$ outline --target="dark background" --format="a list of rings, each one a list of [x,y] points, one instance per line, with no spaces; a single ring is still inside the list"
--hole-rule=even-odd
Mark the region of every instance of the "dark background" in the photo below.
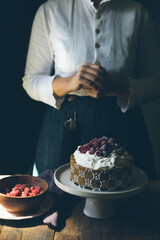
[[[36,143],[43,113],[45,106],[43,103],[37,102],[29,98],[22,87],[22,78],[24,74],[25,64],[32,22],[37,9],[44,0],[4,0],[0,5],[1,10],[0,17],[1,35],[0,33],[1,64],[0,83],[1,89],[0,100],[1,106],[0,111],[1,117],[0,132],[2,140],[0,144],[0,174],[24,173],[29,169],[34,158]]]
[[[0,107],[0,137],[1,141],[0,146],[0,174],[7,174],[24,173],[29,170],[34,158],[36,144],[43,114],[45,110],[45,104],[30,99],[23,89],[22,86],[22,78],[24,74],[25,64],[29,40],[32,22],[37,9],[45,0],[3,0],[0,4],[0,28],[1,32],[0,37],[0,57],[1,61],[0,66]],[[150,11],[159,33],[160,35],[160,15],[159,0],[140,0]]]

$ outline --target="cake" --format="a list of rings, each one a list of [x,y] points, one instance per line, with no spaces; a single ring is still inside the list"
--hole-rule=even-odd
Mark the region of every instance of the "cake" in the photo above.
[[[133,158],[123,147],[116,143],[114,139],[104,136],[100,138],[94,138],[88,143],[84,145],[78,147],[72,155],[71,153],[70,162],[70,178],[73,183],[85,189],[89,189],[95,191],[111,191],[123,189],[130,185],[132,180],[132,171],[134,162]]]

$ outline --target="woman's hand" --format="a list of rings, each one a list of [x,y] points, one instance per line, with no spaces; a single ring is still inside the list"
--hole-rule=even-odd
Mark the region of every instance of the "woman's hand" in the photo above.
[[[96,98],[100,97],[101,94],[104,90],[104,82],[105,84],[104,72],[102,68],[98,65],[89,63],[87,63],[80,67],[80,68],[76,74],[70,77],[58,78],[54,79],[52,83],[53,90],[55,95],[59,97],[66,95],[70,92],[73,91],[77,91],[83,88],[85,92],[86,91],[89,96]]]
[[[107,95],[110,96],[117,96],[125,100],[127,100],[129,96],[130,92],[130,88],[128,79],[119,79],[114,77],[110,74],[103,68],[100,65],[88,63],[85,63],[84,65],[80,67],[79,71],[74,75],[70,77],[64,78],[60,78],[54,79],[52,86],[53,86],[54,94],[56,94],[56,96],[63,96],[67,94],[72,91],[77,91],[83,88],[86,93],[90,96],[96,98],[102,97]]]
[[[86,93],[90,96],[95,98],[99,98],[104,90],[104,82],[105,84],[104,72],[102,68],[98,65],[89,63],[87,63],[82,66],[81,67],[77,73],[72,77],[72,91],[76,91],[81,89],[82,87]]]
[[[93,97],[97,98],[105,96],[115,96],[120,98],[126,101],[128,100],[130,93],[130,84],[129,79],[125,78],[118,78],[113,76],[107,72],[104,68],[99,65],[95,64],[86,63],[82,68],[82,73],[83,71],[82,77],[83,77],[89,81],[90,86],[82,85],[83,89],[87,92],[87,94]],[[86,67],[86,72],[85,70]]]

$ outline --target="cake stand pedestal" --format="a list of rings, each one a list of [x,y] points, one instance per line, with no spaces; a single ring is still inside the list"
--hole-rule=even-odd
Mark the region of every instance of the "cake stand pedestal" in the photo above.
[[[54,179],[57,186],[62,190],[70,194],[77,196],[86,198],[83,213],[89,217],[100,219],[113,217],[116,214],[115,209],[115,205],[114,200],[116,199],[120,199],[134,195],[141,192],[147,187],[148,179],[148,178],[145,172],[140,169],[136,167],[133,168],[133,175],[132,184],[128,187],[122,190],[116,191],[109,191],[103,192],[90,190],[81,188],[81,187],[75,185],[70,179],[70,164],[65,164],[56,170],[54,174]]]
[[[83,211],[86,216],[98,219],[101,219],[113,217],[115,214],[115,209],[114,202],[113,200],[103,199],[86,198],[85,203],[84,209]]]

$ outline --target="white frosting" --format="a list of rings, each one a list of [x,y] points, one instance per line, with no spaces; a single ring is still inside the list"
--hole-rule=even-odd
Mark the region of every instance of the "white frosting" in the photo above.
[[[109,157],[97,156],[96,154],[90,155],[88,151],[84,154],[82,153],[77,149],[74,153],[74,157],[77,164],[84,167],[91,168],[95,170],[99,170],[98,169],[107,167],[109,168],[113,168],[114,166],[123,165],[125,164],[133,158],[125,151],[123,155],[119,155],[114,149],[108,156]]]

